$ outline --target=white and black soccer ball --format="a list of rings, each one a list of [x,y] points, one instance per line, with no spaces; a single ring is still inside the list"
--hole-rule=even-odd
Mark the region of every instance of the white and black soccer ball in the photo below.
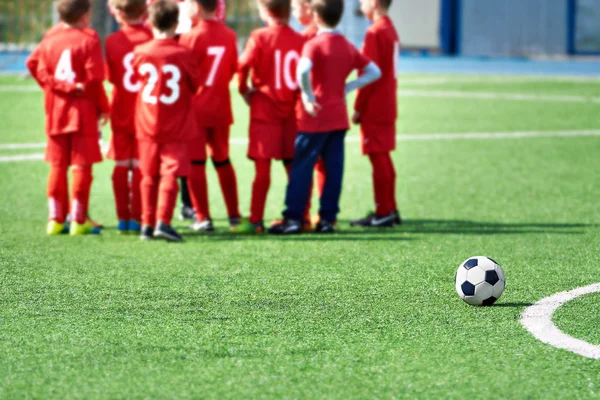
[[[480,256],[470,258],[461,264],[457,271],[455,280],[456,290],[461,299],[471,305],[482,306],[489,306],[494,304],[501,296],[504,291],[506,283],[504,272],[498,263],[488,257]]]

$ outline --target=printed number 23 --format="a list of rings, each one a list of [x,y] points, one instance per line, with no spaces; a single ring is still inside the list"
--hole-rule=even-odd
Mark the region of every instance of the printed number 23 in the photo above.
[[[157,68],[153,64],[145,63],[140,66],[139,73],[143,76],[148,75],[148,81],[142,92],[142,100],[149,104],[157,104],[159,100],[162,104],[171,105],[178,101],[180,94],[180,90],[179,83],[181,79],[181,72],[177,66],[170,64],[164,65],[161,69],[162,73],[171,77],[166,81],[166,85],[172,92],[168,95],[162,94],[158,97],[152,94],[159,80],[159,73]]]

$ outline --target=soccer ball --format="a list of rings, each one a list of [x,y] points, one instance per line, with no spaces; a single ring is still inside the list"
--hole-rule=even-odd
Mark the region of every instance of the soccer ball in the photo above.
[[[504,272],[498,263],[488,257],[480,256],[470,258],[461,264],[457,271],[455,280],[456,290],[461,299],[471,305],[482,306],[489,306],[494,304],[500,297],[504,291],[506,282]]]

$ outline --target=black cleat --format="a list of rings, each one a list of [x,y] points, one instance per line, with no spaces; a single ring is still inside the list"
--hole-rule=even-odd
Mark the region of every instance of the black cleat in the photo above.
[[[370,227],[372,223],[372,220],[376,217],[375,213],[371,213],[366,216],[366,217],[352,221],[350,224],[353,227]]]
[[[329,221],[321,220],[317,225],[314,232],[324,234],[335,233],[335,224]]]
[[[154,231],[154,238],[161,238],[166,240],[170,242],[183,242],[183,239],[177,232],[174,228],[161,222],[159,222],[156,227]]]
[[[356,220],[351,222],[351,226],[370,227],[380,228],[387,227],[392,227],[396,225],[395,221],[399,217],[398,213],[394,211],[389,214],[385,216],[380,216],[374,213],[369,214],[368,216],[362,219]]]
[[[141,230],[141,240],[146,241],[153,240],[154,238],[154,229],[152,226],[146,225],[147,226],[143,226]]]
[[[201,233],[202,232],[211,232],[215,231],[212,219],[208,218],[206,218],[201,221],[197,221],[192,225],[190,227],[191,230]]]
[[[298,234],[302,232],[302,221],[289,219],[285,219],[281,221],[274,224],[269,228],[268,233],[273,234]]]
[[[183,205],[185,206],[182,206],[179,218],[182,221],[186,220],[190,220],[195,221],[196,219],[196,214],[195,210],[191,207],[187,206]]]
[[[402,225],[402,220],[400,214],[401,213],[397,210],[393,212],[395,213],[394,225]]]

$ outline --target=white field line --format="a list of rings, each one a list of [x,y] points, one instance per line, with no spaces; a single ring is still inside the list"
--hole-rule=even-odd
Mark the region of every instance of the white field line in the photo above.
[[[463,83],[503,84],[528,83],[569,83],[592,84],[600,84],[600,76],[529,76],[507,75],[491,75],[487,76],[475,75],[465,75],[435,76],[435,75],[423,77],[423,76],[413,78],[404,76],[398,75],[398,83],[401,85],[438,85]]]
[[[560,306],[581,296],[593,293],[600,292],[600,282],[586,287],[582,287],[569,291],[561,292],[541,300],[535,304],[527,308],[523,313],[520,321],[524,328],[534,335],[539,340],[554,347],[570,351],[584,357],[600,360],[600,346],[591,344],[587,342],[572,337],[559,330],[552,321],[553,314]]]
[[[460,98],[469,99],[492,100],[526,101],[549,102],[582,103],[600,103],[600,97],[593,97],[566,95],[550,95],[515,93],[485,92],[475,91],[436,90],[413,90],[399,88],[399,96],[410,97],[443,98]]]
[[[463,133],[410,134],[397,135],[397,140],[406,142],[413,141],[463,140],[515,139],[530,138],[573,137],[600,136],[600,130],[576,130],[572,131],[526,131],[504,132],[485,132]],[[29,155],[0,156],[0,163],[7,162],[13,162],[35,160],[39,160],[44,158],[44,154],[27,154]],[[15,149],[41,149],[45,148],[45,143],[24,143],[22,144],[0,144],[0,150]],[[230,143],[234,145],[244,145],[248,144],[248,138],[231,138]],[[351,143],[358,143],[361,139],[357,136],[350,136],[346,138],[346,142]],[[102,141],[103,151],[105,151],[105,143]]]

